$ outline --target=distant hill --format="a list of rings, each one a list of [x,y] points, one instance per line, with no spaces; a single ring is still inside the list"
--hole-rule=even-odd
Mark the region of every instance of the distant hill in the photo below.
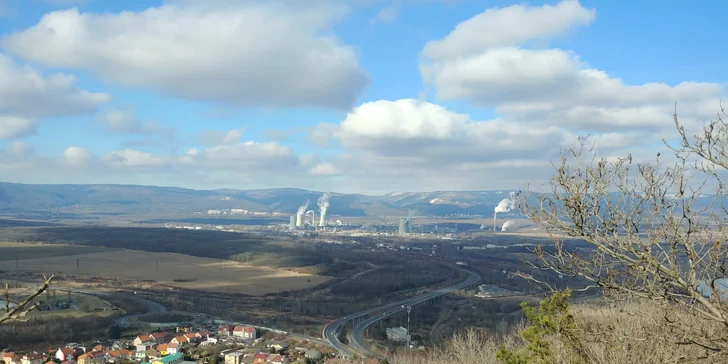
[[[130,185],[35,185],[8,183],[0,183],[0,214],[20,216],[33,219],[52,216],[58,219],[69,219],[105,216],[142,214],[177,215],[217,209],[243,209],[256,212],[278,212],[292,215],[307,199],[310,203],[308,208],[318,210],[316,203],[322,192],[291,188],[244,190],[227,189],[213,190],[196,190],[180,188]],[[480,215],[491,218],[496,205],[513,191],[502,190],[498,191],[445,191],[423,192],[394,192],[379,196],[352,194],[330,193],[329,215],[344,216],[406,216],[411,209],[418,216]],[[696,201],[696,208],[701,208],[713,200],[711,196],[704,196]],[[281,221],[288,219],[281,217]]]
[[[73,217],[88,215],[160,214],[186,214],[214,209],[241,209],[260,212],[277,212],[293,214],[304,201],[310,200],[309,208],[314,208],[322,192],[291,188],[246,190],[225,189],[215,190],[195,190],[182,188],[128,185],[34,185],[10,183],[0,183],[0,214],[52,214]],[[406,216],[409,210],[414,210],[417,215],[440,216],[462,214],[491,216],[495,207],[511,191],[444,191],[423,193],[395,192],[382,196],[330,193],[329,214],[341,216]]]

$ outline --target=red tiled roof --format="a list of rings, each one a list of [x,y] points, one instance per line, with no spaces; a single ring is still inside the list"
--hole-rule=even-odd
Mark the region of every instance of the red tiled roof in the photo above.
[[[244,332],[247,333],[252,333],[254,331],[254,327],[247,326],[245,327],[244,328]]]
[[[66,356],[75,354],[75,350],[71,348],[65,347],[64,348],[60,348],[60,351]]]
[[[266,357],[268,357],[266,353],[259,352],[255,354],[255,358],[266,359],[268,358]]]

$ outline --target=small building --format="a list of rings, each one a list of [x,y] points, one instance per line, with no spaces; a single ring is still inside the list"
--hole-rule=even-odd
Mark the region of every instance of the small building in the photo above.
[[[65,347],[64,348],[60,348],[56,351],[55,356],[55,358],[59,361],[63,362],[64,361],[75,361],[76,359],[76,355],[75,357],[76,352],[73,348]]]
[[[224,326],[219,327],[217,331],[218,332],[218,336],[232,336],[233,334],[233,327],[228,325],[224,325]]]
[[[225,363],[223,364],[242,364],[245,355],[243,352],[239,351],[231,351],[233,352],[226,353],[224,357],[225,357]]]
[[[133,345],[140,345],[143,343],[150,342],[154,341],[154,338],[150,335],[139,335],[141,336],[137,336],[133,341]]]
[[[395,328],[388,328],[385,330],[388,339],[396,342],[407,341],[407,329],[403,327],[399,327]]]
[[[20,364],[20,356],[12,352],[5,352],[0,355],[0,360],[1,360],[7,364]]]
[[[257,333],[255,327],[249,326],[236,326],[233,330],[233,336],[242,338],[247,339],[255,339],[257,335]]]
[[[33,352],[26,354],[21,357],[20,362],[22,364],[42,364],[43,362],[43,356],[40,354],[36,352]]]

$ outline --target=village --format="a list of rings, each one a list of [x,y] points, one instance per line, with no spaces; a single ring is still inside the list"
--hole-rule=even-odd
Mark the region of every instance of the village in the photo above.
[[[299,340],[272,333],[261,334],[254,326],[230,325],[223,325],[216,328],[199,328],[195,329],[191,326],[180,326],[171,331],[161,331],[137,336],[133,339],[123,340],[98,341],[87,346],[76,343],[69,343],[62,347],[52,347],[44,350],[18,353],[6,349],[0,352],[0,364],[102,364],[110,363],[119,364],[189,364],[193,363],[210,364],[273,364],[296,363],[336,363],[333,352],[325,346],[305,340]]]

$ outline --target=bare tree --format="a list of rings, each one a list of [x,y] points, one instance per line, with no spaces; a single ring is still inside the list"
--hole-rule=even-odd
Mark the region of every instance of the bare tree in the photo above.
[[[0,325],[7,321],[19,318],[24,316],[37,307],[33,301],[37,297],[48,289],[54,276],[52,274],[49,278],[44,276],[44,283],[37,288],[35,292],[24,299],[24,300],[17,303],[11,309],[10,304],[11,304],[8,284],[5,285],[5,295],[4,299],[5,303],[5,312],[0,317]]]
[[[551,246],[540,246],[533,250],[537,259],[529,261],[533,268],[554,271],[565,276],[580,277],[589,283],[586,287],[600,287],[607,298],[620,299],[636,297],[649,300],[664,307],[665,333],[654,334],[674,344],[699,345],[712,358],[728,354],[728,285],[725,280],[728,255],[725,226],[728,211],[723,203],[726,192],[725,173],[728,169],[728,125],[725,120],[726,111],[722,108],[717,118],[703,126],[696,135],[690,136],[675,114],[674,121],[680,137],[679,145],[673,146],[667,143],[676,159],[673,163],[663,163],[658,152],[653,163],[636,163],[630,155],[619,158],[599,158],[588,138],[580,138],[578,146],[565,151],[551,179],[550,191],[520,196],[520,206],[524,214],[551,234],[553,242]],[[591,249],[580,251],[565,243],[565,238],[576,238],[587,242]]]

